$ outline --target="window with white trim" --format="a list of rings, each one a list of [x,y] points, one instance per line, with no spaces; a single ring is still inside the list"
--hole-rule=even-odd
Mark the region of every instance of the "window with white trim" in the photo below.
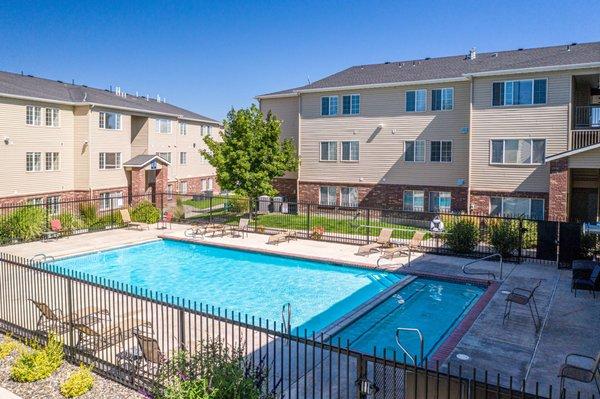
[[[104,170],[117,169],[121,169],[121,152],[100,152],[99,155],[99,169]]]
[[[40,126],[41,124],[41,107],[37,106],[26,106],[26,125]]]
[[[405,141],[405,149],[404,160],[407,162],[425,162],[425,140],[417,140],[415,141]]]
[[[416,211],[420,212],[424,211],[424,192],[416,190],[405,190],[403,194],[403,209],[406,211]]]
[[[171,163],[171,152],[157,152],[156,155],[162,158],[168,162]]]
[[[46,152],[45,155],[45,170],[48,171],[58,171],[60,168],[60,157],[59,152]]]
[[[320,143],[320,161],[337,161],[337,141],[325,141]]]
[[[170,134],[171,132],[171,120],[168,119],[158,118],[156,120],[155,118],[156,128],[156,132],[159,133],[166,134]]]
[[[337,115],[338,113],[338,97],[336,96],[327,96],[325,97],[321,97],[321,115],[324,116],[330,116]]]
[[[454,88],[443,88],[441,89],[433,89],[431,93],[431,111],[444,110],[453,110],[453,106]]]
[[[123,207],[123,192],[106,192],[100,194],[100,210],[118,209]]]
[[[430,162],[452,162],[452,141],[430,141]]]
[[[405,95],[406,103],[405,108],[406,112],[422,112],[426,111],[427,105],[427,89],[419,89],[417,90],[406,91]]]
[[[320,188],[319,199],[319,203],[320,205],[331,206],[335,206],[337,201],[336,196],[336,187],[334,186],[321,186]]]
[[[359,141],[342,141],[342,161],[359,161]]]
[[[121,119],[122,115],[118,113],[110,112],[99,112],[99,128],[107,130],[121,130]]]
[[[41,152],[27,152],[26,155],[26,171],[29,172],[37,172],[42,170],[42,167]]]
[[[342,115],[356,115],[360,113],[360,94],[353,94],[351,95],[344,95],[342,98]]]
[[[492,139],[490,145],[490,164],[497,164],[530,165],[539,165],[544,163],[545,157],[545,151],[546,139]]]
[[[201,182],[201,191],[207,191],[207,179],[202,179]]]
[[[27,200],[27,204],[29,205],[36,206],[40,206],[44,204],[44,202],[43,198],[39,197],[35,198],[31,198]]]
[[[531,219],[542,220],[544,219],[544,199],[528,198],[504,197],[490,197],[490,215],[494,216],[513,217],[523,217]]]
[[[187,163],[187,152],[180,152],[179,155],[179,161],[181,165],[186,165]]]
[[[515,80],[499,82],[494,82],[492,88],[492,106],[520,105],[545,104],[547,99],[547,79],[527,79],[525,80]]]
[[[187,135],[187,123],[182,121],[180,122],[179,123],[179,129],[180,135]]]
[[[348,207],[358,207],[358,188],[354,187],[341,187],[341,206]]]
[[[182,194],[187,194],[188,188],[188,182],[186,181],[181,181],[180,184],[180,188],[179,192]]]
[[[167,191],[167,199],[171,200],[172,198],[173,200],[173,186],[172,184],[168,184],[166,189]]]
[[[58,127],[59,125],[59,109],[57,108],[46,108],[45,111],[45,122],[46,126],[53,127]]]
[[[447,213],[451,212],[451,193],[449,192],[429,191],[429,212],[440,212]]]
[[[209,191],[213,189],[213,180],[212,178],[208,178],[207,181],[207,190],[209,190]]]
[[[60,213],[60,196],[51,196],[47,197],[46,202],[48,208],[48,212],[53,215],[56,214]]]

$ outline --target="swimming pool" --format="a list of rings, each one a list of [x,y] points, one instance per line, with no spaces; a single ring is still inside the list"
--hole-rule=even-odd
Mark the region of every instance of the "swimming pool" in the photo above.
[[[260,316],[264,327],[266,319],[280,323],[282,306],[289,302],[292,308],[291,327],[300,334],[317,332],[386,289],[404,279],[405,275],[278,256],[170,240],[160,240],[154,242],[64,259],[54,262],[57,266],[128,284],[145,289],[174,295],[191,301],[221,308],[222,315],[225,310],[256,317],[256,325]]]
[[[345,346],[349,340],[350,348],[365,353],[373,354],[375,345],[379,356],[383,356],[383,349],[386,349],[386,357],[392,358],[394,350],[399,360],[405,355],[396,343],[396,329],[400,327],[419,329],[424,339],[423,359],[430,357],[483,294],[486,289],[476,285],[424,278],[417,278],[408,284],[364,315],[340,331],[331,340],[337,343],[338,337]],[[414,331],[400,331],[400,342],[412,356],[417,355],[420,359],[420,339]]]

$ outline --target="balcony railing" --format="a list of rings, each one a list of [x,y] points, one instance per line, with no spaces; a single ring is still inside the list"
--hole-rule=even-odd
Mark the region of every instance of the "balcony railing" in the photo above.
[[[576,149],[600,143],[600,129],[576,129],[571,131],[571,149]]]
[[[575,107],[575,111],[574,126],[576,129],[581,128],[600,128],[600,105],[593,105],[591,106],[579,106]]]

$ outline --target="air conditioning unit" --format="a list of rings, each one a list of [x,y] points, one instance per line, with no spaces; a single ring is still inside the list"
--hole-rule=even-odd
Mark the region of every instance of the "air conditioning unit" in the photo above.
[[[591,104],[594,105],[600,104],[600,95],[595,95],[591,96]]]

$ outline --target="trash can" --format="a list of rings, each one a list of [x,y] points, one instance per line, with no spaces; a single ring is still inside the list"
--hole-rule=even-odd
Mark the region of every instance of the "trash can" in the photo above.
[[[261,213],[269,213],[270,200],[270,196],[260,196],[258,199],[258,212]]]
[[[281,208],[283,200],[283,198],[279,196],[275,196],[277,197],[273,197],[273,212],[281,212]]]

